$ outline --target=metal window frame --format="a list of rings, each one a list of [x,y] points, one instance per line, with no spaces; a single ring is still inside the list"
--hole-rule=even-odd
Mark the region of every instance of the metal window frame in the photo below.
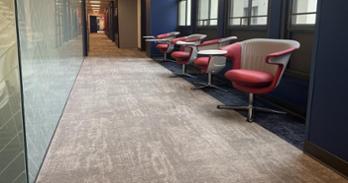
[[[178,1],[177,14],[177,27],[187,27],[192,25],[189,25],[188,24],[188,20],[187,16],[188,18],[187,14],[189,9],[188,5],[188,1],[190,0],[178,0],[177,3]],[[185,16],[185,21],[184,25],[179,25],[180,13],[180,5],[179,7],[180,2],[181,2],[184,1],[186,2],[185,8],[185,12],[186,18]],[[192,0],[191,1],[191,9],[192,7]],[[190,23],[192,24],[192,22]],[[192,14],[192,11],[191,12]]]
[[[198,0],[197,9],[198,9],[197,14],[197,19],[196,24],[198,28],[208,27],[210,28],[214,28],[218,26],[219,21],[219,17],[215,18],[211,18],[211,1],[213,0],[208,0],[208,8],[209,6],[208,11],[208,18],[206,19],[199,19],[200,7],[201,0]],[[217,25],[210,25],[210,21],[213,20],[217,20]],[[202,22],[203,20],[203,25],[198,24],[201,22]],[[207,22],[206,26],[205,24],[204,26],[204,22]],[[218,7],[218,13],[219,11],[219,5]],[[218,0],[218,4],[219,2],[221,0]]]
[[[293,21],[293,16],[302,15],[316,15],[317,13],[317,11],[313,12],[308,12],[294,13],[295,2],[296,4],[297,2],[297,0],[291,0],[289,1],[288,14],[288,23],[287,27],[288,31],[314,31],[316,23],[312,24],[294,24]],[[317,22],[317,19],[316,20]]]
[[[271,0],[268,0],[267,13],[266,15],[257,15],[253,16],[252,13],[252,7],[253,3],[251,2],[254,0],[248,0],[248,16],[238,17],[233,17],[232,18],[231,13],[233,9],[233,1],[235,0],[228,0],[228,4],[227,7],[228,9],[227,24],[226,24],[228,29],[237,29],[246,30],[244,29],[253,30],[266,30],[269,24],[270,6]],[[258,17],[266,17],[267,19],[266,24],[260,25],[253,25],[251,24],[251,20],[252,18],[256,18]],[[236,18],[241,18],[241,22],[243,19],[247,19],[247,25],[241,25],[243,24],[237,25],[231,25],[230,22],[231,19],[235,19]]]

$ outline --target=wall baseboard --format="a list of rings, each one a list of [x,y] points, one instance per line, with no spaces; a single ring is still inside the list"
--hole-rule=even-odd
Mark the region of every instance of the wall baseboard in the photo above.
[[[304,148],[304,152],[309,155],[318,160],[322,163],[329,167],[334,169],[335,171],[343,176],[348,179],[348,162],[336,156],[331,153],[312,143],[308,141],[305,141]]]

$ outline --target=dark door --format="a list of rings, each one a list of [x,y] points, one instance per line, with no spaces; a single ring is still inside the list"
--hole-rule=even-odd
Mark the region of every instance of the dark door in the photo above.
[[[95,16],[90,16],[90,32],[93,33],[97,33],[98,29],[97,17]]]

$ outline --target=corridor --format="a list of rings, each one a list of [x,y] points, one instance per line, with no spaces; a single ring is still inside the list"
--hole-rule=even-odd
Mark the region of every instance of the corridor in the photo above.
[[[145,53],[141,52],[134,48],[135,49],[121,49],[116,47],[115,43],[110,40],[104,33],[93,33],[89,34],[89,56],[94,57],[130,57],[141,58],[145,57]]]
[[[216,105],[220,104],[216,99],[201,91],[195,91],[191,90],[192,85],[182,78],[171,78],[172,73],[168,70],[136,50],[124,50],[118,49],[103,35],[91,34],[91,43],[98,41],[98,45],[91,46],[90,56],[84,61],[61,120],[42,168],[38,179],[39,183],[68,183],[89,182],[112,183],[116,182],[129,183],[199,183],[204,182],[213,183],[310,182],[317,183],[332,182],[339,183],[347,182],[343,178],[306,155],[301,151],[255,123],[246,123],[244,118],[239,113],[231,111],[223,111],[216,109]]]

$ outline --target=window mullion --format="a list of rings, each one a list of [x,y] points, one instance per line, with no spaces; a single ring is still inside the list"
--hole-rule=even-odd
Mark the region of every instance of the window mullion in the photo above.
[[[185,0],[186,2],[185,6],[186,4],[185,12],[186,17],[185,18],[185,25],[186,27],[188,23],[187,20],[188,15],[187,17],[188,7],[188,0]]]
[[[252,9],[252,0],[249,0],[248,15],[248,20],[247,25],[250,26],[251,24]]]
[[[211,0],[207,0],[209,1],[208,8],[209,12],[208,10],[208,16],[207,25],[210,26],[210,22],[211,16],[210,18],[211,14]]]

